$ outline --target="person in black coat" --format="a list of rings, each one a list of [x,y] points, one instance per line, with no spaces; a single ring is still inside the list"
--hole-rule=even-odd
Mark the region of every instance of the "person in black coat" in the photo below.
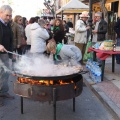
[[[117,41],[116,45],[119,46],[120,46],[120,19],[118,19],[114,27],[114,29],[117,35]],[[120,64],[120,55],[116,55],[116,63],[119,64]]]
[[[69,20],[67,23],[67,25],[70,27],[68,28],[73,28],[73,23]]]
[[[5,67],[3,66],[6,66],[6,68],[9,68],[9,57],[7,51],[13,51],[13,33],[11,27],[10,22],[12,15],[12,8],[8,5],[4,5],[0,7],[0,107],[4,105],[4,98],[13,98],[13,96],[9,95],[8,90],[9,90],[8,83],[9,76],[9,72],[8,71],[10,70],[5,70]]]
[[[63,21],[59,19],[57,19],[54,21],[53,32],[53,37],[58,45],[58,43],[62,43],[63,38],[64,40],[64,34],[65,36],[64,31]]]
[[[92,41],[94,42],[98,42],[103,41],[107,38],[105,36],[107,32],[107,22],[106,21],[102,19],[102,13],[101,12],[97,12],[96,14],[95,12],[95,18],[96,22],[94,30],[92,30],[93,36],[93,40]]]
[[[69,31],[69,27],[66,22],[67,21],[63,20],[64,30],[64,35],[65,33],[64,40],[64,44],[67,44],[68,40],[67,35],[66,37],[66,33],[70,32]]]
[[[93,43],[100,42],[104,41],[106,39],[107,27],[107,22],[106,21],[102,19],[102,13],[100,12],[96,12],[95,15],[95,19],[96,21],[94,30],[92,30],[93,36],[92,41]],[[100,65],[101,63],[102,65],[102,61],[101,60],[97,58]]]

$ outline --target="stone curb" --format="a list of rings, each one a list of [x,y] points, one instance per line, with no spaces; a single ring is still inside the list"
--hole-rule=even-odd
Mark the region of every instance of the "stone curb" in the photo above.
[[[103,104],[104,106],[105,104],[105,108],[106,106],[113,115],[115,119],[116,120],[120,120],[120,110],[117,105],[113,102],[112,101],[109,97],[107,97],[105,93],[98,88],[96,83],[93,82],[89,76],[89,74],[85,74],[84,76],[83,74],[84,81],[86,85],[90,88],[99,99]]]

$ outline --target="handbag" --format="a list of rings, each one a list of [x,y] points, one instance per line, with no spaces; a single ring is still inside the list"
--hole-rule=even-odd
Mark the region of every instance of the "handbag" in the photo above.
[[[92,46],[92,41],[88,41],[86,47],[85,52],[83,57],[83,61],[87,61],[88,59],[92,59],[93,57],[93,53],[92,52],[88,53],[88,48]]]

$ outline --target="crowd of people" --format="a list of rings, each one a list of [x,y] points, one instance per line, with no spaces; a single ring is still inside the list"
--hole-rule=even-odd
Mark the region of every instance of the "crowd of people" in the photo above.
[[[16,15],[13,19],[12,16],[12,8],[8,5],[4,5],[0,7],[0,59],[9,69],[9,59],[10,57],[13,61],[15,61],[14,57],[10,54],[8,54],[8,51],[12,52],[16,52],[21,55],[28,53],[41,55],[42,54],[49,56],[48,54],[53,54],[53,60],[55,60],[70,61],[65,64],[68,64],[72,66],[77,65],[77,63],[83,64],[83,56],[85,52],[86,45],[90,37],[90,27],[88,23],[89,14],[85,11],[80,14],[79,16],[79,20],[76,21],[75,26],[75,35],[74,39],[75,45],[69,45],[67,44],[67,40],[66,33],[68,33],[70,27],[73,27],[73,24],[69,21],[67,24],[65,20],[64,21],[58,18],[50,21],[44,20],[44,19],[37,16],[38,17],[32,17],[28,20],[20,15]],[[106,39],[105,36],[107,32],[107,23],[106,21],[102,19],[102,15],[100,11],[95,14],[95,26],[93,30],[92,31],[93,43],[98,41],[102,41]],[[9,91],[8,82],[9,73],[8,72],[3,70],[1,65],[0,68],[0,106],[4,106],[4,98],[9,98],[14,99],[14,97],[9,94],[8,91]],[[118,43],[119,45],[120,34],[119,36],[120,27],[118,27],[118,25],[120,26],[120,22],[119,20],[115,27],[115,30],[118,36]],[[120,64],[119,57],[117,63]]]

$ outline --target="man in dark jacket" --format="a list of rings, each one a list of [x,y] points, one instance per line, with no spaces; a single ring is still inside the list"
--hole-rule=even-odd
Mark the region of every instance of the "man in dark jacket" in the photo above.
[[[69,28],[73,28],[73,24],[69,19],[67,23],[67,24]]]
[[[95,12],[95,20],[96,22],[94,30],[92,30],[93,36],[92,42],[94,43],[103,41],[107,38],[105,36],[107,32],[107,22],[106,21],[102,19],[102,13],[101,12],[97,12],[96,14]],[[98,63],[99,63],[101,66],[102,62],[101,60],[97,58]]]
[[[8,82],[9,74],[7,70],[5,70],[3,65],[5,65],[7,69],[9,66],[9,54],[8,56],[7,51],[12,51],[13,47],[13,36],[11,27],[9,23],[10,19],[11,21],[12,13],[12,8],[8,5],[4,5],[0,7],[0,106],[3,106],[4,104],[3,100],[5,99],[3,98],[13,98],[13,96],[9,95],[8,92],[9,88],[8,86]]]
[[[100,42],[105,40],[105,36],[107,32],[107,22],[106,21],[102,19],[102,13],[101,12],[97,12],[96,14],[95,12],[95,19],[96,21],[95,28],[96,29],[92,30],[93,35],[93,39],[92,42]]]
[[[118,19],[114,27],[114,29],[117,35],[117,41],[116,45],[119,46],[120,46],[120,19]],[[120,64],[120,55],[116,55],[116,63],[119,64]]]

